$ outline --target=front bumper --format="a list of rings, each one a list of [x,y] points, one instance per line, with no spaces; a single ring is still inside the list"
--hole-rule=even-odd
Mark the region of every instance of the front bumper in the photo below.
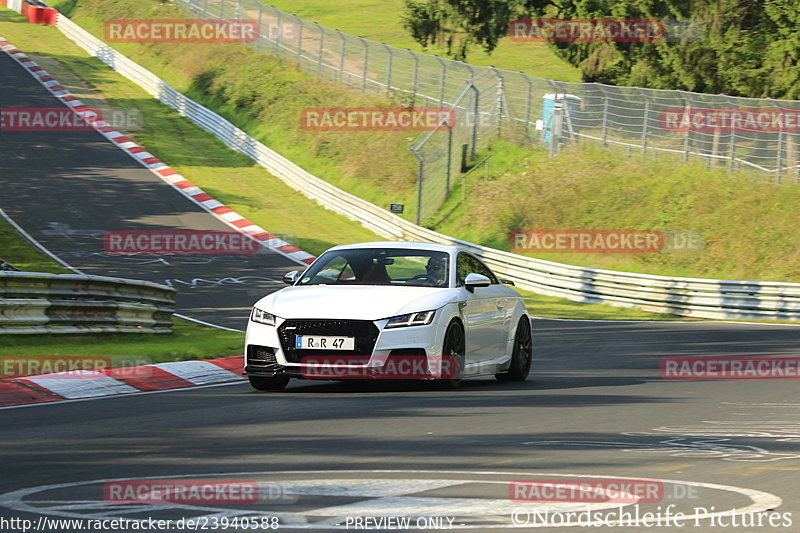
[[[302,379],[437,379],[441,374],[441,350],[443,333],[435,320],[430,325],[384,329],[386,320],[370,322],[358,321],[350,331],[345,325],[338,329],[331,327],[333,322],[342,323],[349,322],[342,320],[315,320],[316,324],[300,324],[296,321],[280,321],[274,327],[252,322],[248,325],[245,343],[245,365],[243,374],[250,376],[267,377],[284,376]],[[294,350],[294,338],[295,334],[320,335],[343,335],[356,337],[356,351]]]

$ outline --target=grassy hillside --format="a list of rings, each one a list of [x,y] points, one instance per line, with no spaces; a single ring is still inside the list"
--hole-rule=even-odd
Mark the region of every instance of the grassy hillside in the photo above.
[[[479,172],[470,178],[468,199],[435,229],[444,233],[455,233],[465,239],[505,250],[509,249],[508,233],[515,229],[607,229],[682,230],[700,232],[704,247],[695,252],[626,254],[544,253],[527,255],[568,264],[662,275],[773,281],[800,281],[800,234],[797,230],[796,207],[800,201],[800,184],[773,185],[756,181],[752,175],[707,168],[701,163],[685,163],[676,159],[645,159],[640,155],[629,156],[591,144],[568,147],[559,157],[549,158],[544,149],[523,149],[504,141],[497,141],[493,147],[488,180]],[[457,192],[448,208],[452,209],[461,196]]]

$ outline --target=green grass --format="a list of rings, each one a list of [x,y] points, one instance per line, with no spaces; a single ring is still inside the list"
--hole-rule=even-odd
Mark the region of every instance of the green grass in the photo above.
[[[12,358],[16,356],[89,356],[112,357],[121,363],[114,366],[127,366],[122,363],[135,364],[143,364],[184,360],[205,359],[243,354],[244,333],[233,332],[202,326],[181,320],[174,319],[173,334],[105,334],[89,335],[85,334],[69,335],[0,335],[0,358]]]
[[[22,271],[35,272],[46,272],[58,274],[71,272],[54,262],[48,257],[33,246],[25,239],[9,224],[2,218],[0,218],[0,258]]]
[[[66,84],[88,85],[97,98],[117,108],[140,110],[144,117],[143,129],[132,133],[132,137],[199,186],[245,216],[275,233],[296,234],[295,244],[315,254],[334,244],[375,239],[374,235],[340,216],[324,209],[284,185],[248,159],[231,151],[215,139],[155,100],[95,59],[90,58],[53,28],[23,24],[21,18],[7,10],[0,10],[0,34],[30,54],[57,61],[76,76]],[[333,160],[352,169],[378,170],[379,174],[368,177],[356,171],[330,178],[331,162],[325,148],[337,142],[336,135],[305,136],[289,128],[292,123],[297,130],[296,118],[278,114],[278,106],[266,107],[262,112],[276,111],[276,115],[267,120],[264,114],[254,118],[246,113],[247,106],[232,104],[243,94],[225,95],[226,82],[235,83],[240,67],[254,68],[254,60],[260,68],[272,69],[272,83],[265,84],[275,93],[270,98],[295,109],[309,100],[337,97],[344,104],[352,94],[301,75],[288,65],[229,46],[211,66],[203,61],[216,54],[213,47],[200,48],[196,57],[183,48],[178,50],[155,46],[128,47],[124,51],[204,103],[220,109],[244,128],[255,124],[255,136],[261,136],[271,147],[282,146],[289,157],[313,172],[317,169],[330,171],[324,177],[356,194],[362,191],[367,198],[384,195],[387,199],[406,190],[405,182],[395,183],[382,172],[398,151],[397,139],[370,134],[342,140]],[[535,316],[576,317],[579,309],[585,310],[585,317],[617,319],[621,316],[663,318],[659,315],[631,312],[607,306],[582,305],[563,300],[528,295],[528,301]],[[137,5],[110,0],[100,5],[97,0],[88,2],[89,16],[77,16],[77,21],[97,30],[101,22],[93,16],[104,10],[123,16],[127,9],[144,9],[151,4],[139,0]],[[210,73],[218,86],[209,91],[198,88],[198,76]],[[346,150],[356,151],[352,159],[336,160]],[[16,258],[0,249],[0,255],[13,264]],[[381,154],[382,165],[375,165],[375,153]],[[309,144],[318,149],[309,151]]]
[[[292,0],[269,0],[268,3],[283,11],[294,14],[300,17],[343,32],[398,47],[420,52],[441,54],[442,50],[432,49],[424,50],[402,26],[401,18],[403,0],[339,0],[335,2],[328,0],[307,0],[303,2]],[[479,47],[472,48],[467,59],[468,63],[481,66],[494,66],[501,69],[523,72],[535,76],[569,82],[581,82],[581,71],[556,56],[543,42],[516,42],[504,37],[492,53],[488,54]]]
[[[800,184],[775,185],[756,181],[753,175],[706,168],[704,164],[679,162],[671,159],[645,159],[639,154],[628,157],[596,145],[571,146],[556,158],[549,158],[543,149],[524,149],[505,141],[496,141],[491,151],[489,179],[485,179],[480,171],[470,177],[467,201],[436,227],[438,231],[498,249],[509,250],[508,233],[515,229],[598,229],[685,230],[698,232],[703,236],[704,247],[698,252],[625,254],[551,253],[524,254],[551,261],[595,268],[673,276],[800,282],[800,233],[796,229],[796,207],[800,201]]]

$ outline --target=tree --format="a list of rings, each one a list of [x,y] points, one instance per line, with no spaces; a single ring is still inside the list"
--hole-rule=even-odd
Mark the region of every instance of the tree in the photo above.
[[[558,56],[581,69],[584,80],[615,84],[754,97],[800,98],[800,0],[406,0],[404,23],[414,38],[424,46],[435,45],[443,46],[451,57],[465,60],[472,45],[480,45],[489,53],[507,33],[509,22],[517,18],[549,17],[562,19],[641,18],[658,19],[665,22],[672,38],[650,42],[551,42],[550,46]],[[703,31],[687,35],[674,32],[683,25],[694,25]]]

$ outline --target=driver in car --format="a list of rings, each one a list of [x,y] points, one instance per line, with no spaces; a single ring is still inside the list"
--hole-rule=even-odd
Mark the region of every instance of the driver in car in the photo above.
[[[433,256],[429,258],[426,268],[428,277],[427,280],[430,285],[436,287],[443,287],[447,276],[446,270],[447,266],[446,258]]]

